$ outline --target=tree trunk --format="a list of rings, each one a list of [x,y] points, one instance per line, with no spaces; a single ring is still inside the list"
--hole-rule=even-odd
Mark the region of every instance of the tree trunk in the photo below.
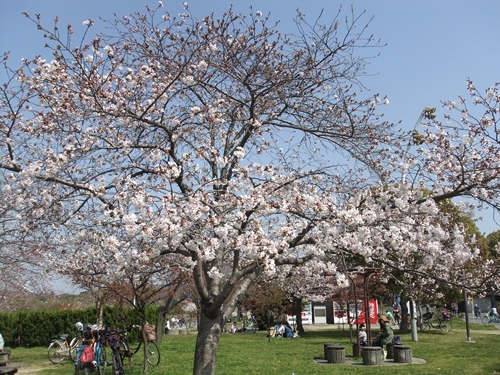
[[[166,324],[165,320],[165,316],[167,312],[167,310],[164,314],[160,308],[159,308],[157,316],[156,327],[156,335],[158,343],[161,343],[165,330],[165,324]]]
[[[223,325],[223,315],[219,312],[215,318],[211,319],[202,311],[201,313],[195,352],[193,375],[216,375],[216,356]]]
[[[144,344],[142,348],[143,350],[143,354],[144,358],[142,366],[143,366],[142,375],[147,375],[148,373],[148,360],[147,362],[148,354],[148,345]],[[144,330],[145,324],[144,322],[142,326],[143,328],[140,332],[141,335],[144,343],[148,343],[147,336],[145,328]]]
[[[100,295],[98,299],[97,297],[95,301],[96,311],[96,323],[98,327],[103,327],[103,316],[104,302],[101,296]]]
[[[409,331],[409,327],[408,323],[409,317],[409,313],[407,303],[408,301],[404,298],[402,297],[400,302],[401,308],[400,328],[399,332],[402,333],[408,333]]]
[[[302,333],[304,333],[304,331],[302,319],[302,299],[298,298],[295,298],[295,306],[296,320],[295,318],[296,324],[296,328],[297,332]]]

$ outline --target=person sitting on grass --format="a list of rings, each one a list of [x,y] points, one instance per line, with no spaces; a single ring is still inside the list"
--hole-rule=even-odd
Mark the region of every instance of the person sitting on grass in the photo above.
[[[275,337],[283,337],[285,332],[285,329],[283,323],[280,323],[275,326]]]
[[[234,321],[230,330],[231,333],[235,333],[239,331],[238,330],[237,323],[235,322]]]
[[[287,322],[285,322],[284,327],[284,337],[287,338],[292,338],[293,336],[293,331],[289,323]]]

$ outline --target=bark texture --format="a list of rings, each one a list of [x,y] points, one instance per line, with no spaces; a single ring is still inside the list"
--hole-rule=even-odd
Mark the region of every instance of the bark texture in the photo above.
[[[195,352],[194,366],[193,375],[216,375],[216,356],[223,325],[223,317],[221,313],[210,319],[203,311],[201,315]]]

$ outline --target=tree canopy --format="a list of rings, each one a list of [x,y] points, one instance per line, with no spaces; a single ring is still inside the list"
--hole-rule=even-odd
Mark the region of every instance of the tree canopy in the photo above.
[[[367,22],[353,15],[345,18],[341,12],[325,25],[320,16],[310,24],[298,10],[294,34],[279,34],[279,25],[260,12],[213,14],[198,20],[188,12],[174,17],[164,10],[161,6],[105,23],[107,31],[73,44],[73,27],[69,25],[64,36],[57,23],[53,29],[45,28],[40,15],[28,16],[47,37],[52,59],[27,59],[19,69],[6,68],[7,80],[0,90],[2,202],[17,202],[8,225],[16,231],[13,237],[30,236],[29,249],[65,269],[105,272],[111,268],[117,277],[145,271],[153,264],[190,273],[200,299],[201,315],[194,365],[194,374],[214,374],[216,353],[222,325],[243,295],[259,276],[272,278],[282,271],[320,275],[334,275],[339,286],[345,285],[347,268],[378,267],[388,278],[393,271],[428,277],[436,282],[446,280],[449,267],[459,267],[478,256],[478,250],[464,240],[464,227],[451,222],[448,214],[438,208],[438,201],[464,195],[498,208],[498,144],[488,130],[495,125],[496,102],[490,96],[476,102],[486,107],[488,114],[475,121],[470,117],[454,126],[437,122],[429,126],[414,154],[404,151],[408,135],[382,119],[383,96],[369,94],[362,98],[360,91],[369,53],[381,45],[367,30]],[[84,24],[88,36],[96,21],[88,20]],[[400,172],[408,177],[401,184]]]

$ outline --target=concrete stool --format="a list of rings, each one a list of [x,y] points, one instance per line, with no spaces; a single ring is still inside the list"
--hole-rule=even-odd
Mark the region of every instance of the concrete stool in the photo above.
[[[394,359],[394,344],[392,343],[390,343],[386,345],[386,349],[387,353],[386,359]]]
[[[395,345],[394,346],[394,362],[401,363],[411,363],[412,361],[412,350],[411,346]]]
[[[330,346],[340,346],[340,344],[338,343],[324,343],[324,359],[327,360],[328,360],[327,355],[327,347]]]
[[[355,344],[352,344],[353,356],[353,358],[357,358],[360,356],[359,345],[357,343],[353,343]]]
[[[328,360],[327,358],[328,363],[344,363],[345,361],[345,347],[343,346],[329,346],[328,345],[327,350]]]
[[[17,374],[18,370],[16,367],[0,367],[0,374],[3,375],[12,375]]]
[[[0,353],[0,366],[4,366],[9,362],[10,358],[11,351],[9,350],[1,350]]]
[[[382,348],[380,347],[362,347],[362,353],[363,365],[377,365],[382,363]]]

